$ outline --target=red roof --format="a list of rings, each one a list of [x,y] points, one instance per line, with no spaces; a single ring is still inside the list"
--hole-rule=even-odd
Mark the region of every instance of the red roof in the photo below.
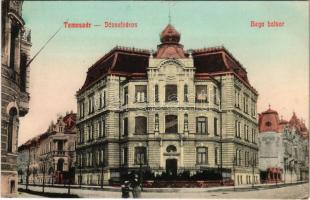
[[[131,79],[147,79],[147,69],[149,65],[149,61],[150,51],[133,48],[119,47],[115,47],[110,52],[105,55],[89,68],[85,82],[76,94],[79,94],[86,90],[93,85],[106,76],[112,74],[125,76]],[[192,56],[194,61],[195,71],[195,77],[199,79],[204,79],[211,76],[218,75],[233,74],[253,92],[257,95],[257,91],[250,85],[245,68],[234,58],[230,52],[223,47],[216,47],[212,48],[207,48],[192,50]],[[170,24],[168,24],[160,35],[161,44],[157,46],[157,52],[153,54],[154,59],[159,58],[185,58],[189,57],[189,53],[186,53],[183,48],[183,45],[179,44],[181,34]]]
[[[280,132],[279,122],[280,122],[277,112],[269,108],[268,110],[260,114],[259,125],[259,131],[262,132]]]

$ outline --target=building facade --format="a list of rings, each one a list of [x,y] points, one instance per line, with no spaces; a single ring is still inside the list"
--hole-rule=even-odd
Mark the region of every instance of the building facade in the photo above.
[[[87,76],[84,84],[77,93],[78,115],[77,125],[78,131],[76,184],[107,184],[111,181],[120,179],[128,173],[142,169],[151,171],[155,176],[164,172],[175,175],[181,172],[189,171],[191,175],[204,170],[221,170],[224,179],[234,179],[236,184],[249,184],[253,181],[259,183],[258,158],[258,148],[256,141],[258,130],[258,117],[256,112],[257,92],[248,82],[246,69],[223,47],[218,47],[185,51],[183,45],[179,43],[181,35],[170,23],[162,32],[160,36],[161,43],[157,47],[157,52],[132,48],[116,47],[109,52],[88,69]]]
[[[308,136],[309,134],[304,122],[297,118],[295,112],[289,121],[281,119],[280,120],[277,112],[269,108],[268,110],[260,114],[259,125],[259,165],[261,172],[261,177],[263,182],[283,182],[287,183],[299,181],[308,181],[308,161],[309,157],[308,150]]]
[[[59,117],[56,123],[52,123],[46,132],[36,137],[31,139],[19,147],[18,152],[18,171],[20,175],[19,179],[23,184],[27,183],[27,177],[29,184],[43,184],[43,180],[45,184],[57,184],[63,183],[70,178],[74,178],[75,153],[76,131],[75,123],[76,121],[76,114],[70,113],[63,117]],[[75,180],[71,180],[72,184]]]
[[[31,45],[30,36],[30,31],[25,28],[25,24],[21,13],[23,1],[17,1],[1,0],[2,8],[2,36],[1,83],[1,105],[2,109],[1,114],[1,196],[8,197],[16,196],[17,188],[17,171],[16,167],[17,159],[17,144],[19,121],[19,117],[23,117],[28,113],[29,107],[29,95],[28,91],[29,81],[29,67],[27,63],[30,59],[30,49]]]

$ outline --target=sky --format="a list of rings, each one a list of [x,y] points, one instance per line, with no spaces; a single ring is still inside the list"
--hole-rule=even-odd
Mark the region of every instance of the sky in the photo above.
[[[265,1],[253,2],[215,2],[141,2],[121,2],[77,1],[73,2],[57,1],[24,1],[22,14],[27,27],[31,29],[31,34],[32,43],[31,56],[34,56],[47,40],[56,32],[59,27],[63,27],[32,63],[30,67],[30,109],[28,114],[20,120],[19,145],[31,138],[46,131],[51,121],[55,121],[59,115],[63,115],[68,111],[77,111],[75,93],[83,84],[85,80],[87,69],[107,52],[117,45],[155,50],[159,42],[159,34],[169,22],[169,9],[172,24],[181,34],[181,42],[186,50],[224,45],[247,70],[250,83],[259,92],[258,107],[258,113],[267,110],[270,103],[272,109],[277,110],[284,119],[290,119],[294,110],[298,117],[305,119],[307,124],[309,123],[309,36],[308,1],[287,2],[269,2]],[[69,29],[63,26],[65,21],[75,23],[88,23],[101,25],[105,22],[130,22],[137,23],[137,28],[105,28],[101,26],[85,29]],[[261,22],[274,21],[284,22],[284,26],[277,28],[266,27],[262,28],[251,27],[251,21]]]

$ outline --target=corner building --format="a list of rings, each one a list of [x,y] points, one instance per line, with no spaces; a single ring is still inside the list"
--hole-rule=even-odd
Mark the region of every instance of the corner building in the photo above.
[[[256,140],[258,120],[256,110],[257,92],[248,82],[246,69],[223,47],[218,47],[185,51],[183,47],[179,42],[182,35],[169,23],[160,35],[161,44],[157,45],[157,52],[133,48],[115,47],[89,68],[84,85],[77,91],[78,117],[77,125],[78,130],[76,183],[85,184],[107,184],[111,181],[116,180],[133,170],[148,169],[156,175],[165,172],[176,174],[187,170],[192,174],[208,169],[221,170],[224,179],[234,179],[237,184],[249,184],[253,181],[259,183],[259,176],[257,155],[258,151]]]
[[[2,0],[1,3],[2,8],[1,17],[1,27],[2,31],[1,38],[1,91],[1,197],[16,197],[18,188],[17,161],[18,129],[19,131],[19,118],[24,116],[28,113],[29,107],[29,101],[30,97],[28,87],[29,89],[29,73],[30,69],[28,63],[30,59],[31,37],[30,30],[25,27],[25,22],[22,17],[22,9],[23,1],[16,1]]]

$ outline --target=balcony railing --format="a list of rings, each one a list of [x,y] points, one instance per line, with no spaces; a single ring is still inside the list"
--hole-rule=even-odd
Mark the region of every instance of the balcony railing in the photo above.
[[[53,156],[68,156],[68,151],[58,150],[60,151],[53,151]]]

